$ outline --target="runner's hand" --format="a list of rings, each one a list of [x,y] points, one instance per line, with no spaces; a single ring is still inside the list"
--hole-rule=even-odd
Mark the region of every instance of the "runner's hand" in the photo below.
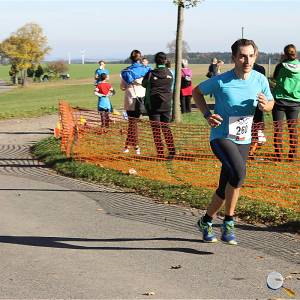
[[[216,114],[213,114],[207,118],[207,120],[210,126],[213,127],[217,127],[222,123],[223,119],[220,115]]]
[[[257,97],[258,102],[258,106],[261,111],[266,111],[266,107],[268,103],[268,101],[266,97],[263,93],[259,93],[261,94],[258,94],[258,99]]]

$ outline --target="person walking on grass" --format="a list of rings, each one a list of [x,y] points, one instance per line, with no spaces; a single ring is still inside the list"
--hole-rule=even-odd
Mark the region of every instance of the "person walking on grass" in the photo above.
[[[107,82],[108,75],[104,73],[103,72],[100,76],[100,83],[98,83],[95,89],[95,95],[98,96],[98,110],[100,114],[101,122],[101,127],[108,128],[109,126],[109,115],[112,111],[112,107],[111,102],[109,98],[109,96],[114,95],[115,92],[112,86],[112,85]]]
[[[211,61],[211,63],[208,68],[208,73],[207,71],[206,77],[211,78],[218,75],[218,60],[215,56]],[[210,98],[212,98],[212,94],[210,94]]]
[[[163,133],[164,137],[169,153],[168,158],[171,159],[175,157],[175,150],[174,141],[171,129],[169,125],[171,119],[172,97],[173,76],[172,73],[166,65],[167,59],[165,52],[159,52],[155,55],[154,60],[156,65],[155,69],[148,72],[143,79],[142,84],[146,89],[145,104],[149,118],[152,130],[154,142],[157,150],[158,158],[164,158],[164,147],[161,134]]]
[[[218,75],[218,59],[214,57],[211,61],[211,62],[208,68],[208,73],[207,71],[206,77],[210,78]]]
[[[223,205],[225,203],[225,217],[221,229],[222,233],[221,238],[222,241],[231,245],[236,245],[237,243],[234,231],[234,218],[235,208],[239,197],[240,189],[243,183],[246,173],[246,162],[251,142],[251,127],[256,107],[258,104],[260,110],[265,111],[271,111],[274,105],[274,101],[266,77],[252,69],[258,52],[256,44],[252,40],[244,39],[239,39],[231,46],[234,69],[207,80],[199,84],[193,91],[193,96],[196,104],[211,127],[210,144],[213,152],[222,164],[219,182],[218,186],[207,209],[206,214],[198,220],[197,225],[203,235],[203,242],[218,242],[212,227],[212,222]],[[211,113],[205,100],[204,95],[213,94],[215,98],[215,112]]]
[[[217,63],[217,75],[221,74],[222,72],[221,68],[224,64],[224,62],[222,60],[218,60]]]
[[[99,66],[96,70],[95,73],[95,85],[96,85],[101,82],[101,74],[103,74],[103,73],[107,75],[107,81],[109,78],[109,72],[106,68],[105,70],[105,62],[102,60],[101,60],[98,62]]]

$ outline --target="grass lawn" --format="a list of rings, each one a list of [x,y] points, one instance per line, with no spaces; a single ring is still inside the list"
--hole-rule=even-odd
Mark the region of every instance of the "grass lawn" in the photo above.
[[[0,94],[0,103],[2,108],[0,114],[0,119],[9,118],[39,116],[44,114],[55,113],[57,110],[59,100],[66,100],[74,106],[78,106],[87,108],[96,109],[97,102],[97,98],[94,94],[94,72],[98,65],[87,64],[85,65],[70,65],[69,72],[71,76],[71,80],[55,80],[47,82],[37,83],[30,83],[25,87],[18,87],[6,93]],[[112,103],[115,109],[122,109],[123,105],[123,97],[124,93],[120,90],[120,71],[126,65],[115,64],[106,66],[110,69],[110,82],[116,90],[116,95],[111,98]],[[194,82],[197,83],[205,79],[204,75],[207,69],[207,65],[192,65],[194,73]],[[10,78],[6,75],[9,69],[9,66],[0,66],[0,78],[8,80]],[[191,122],[194,120],[194,116],[184,116],[184,121]]]
[[[5,94],[0,94],[0,99],[1,107],[0,118],[8,118],[25,117],[38,116],[56,112],[58,108],[58,102],[60,99],[64,99],[75,105],[91,107],[95,97],[88,91],[92,88],[87,85],[64,85],[53,87],[48,87],[43,84],[33,88],[17,88]]]
[[[93,82],[94,74],[99,65],[97,64],[86,64],[82,65],[78,64],[71,64],[70,66],[69,64],[69,69],[68,73],[70,74],[71,78],[72,79],[76,79],[91,78],[91,82]],[[122,64],[107,64],[106,67],[109,71],[111,75],[114,74],[119,74],[121,70],[125,68],[128,65]]]
[[[11,66],[4,65],[0,65],[0,79],[1,79],[8,82],[10,81],[10,77],[8,73],[9,73],[10,67]]]

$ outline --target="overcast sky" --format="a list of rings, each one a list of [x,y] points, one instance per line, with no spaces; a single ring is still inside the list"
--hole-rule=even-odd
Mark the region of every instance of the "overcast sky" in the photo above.
[[[35,22],[42,27],[52,50],[47,59],[62,58],[66,60],[69,52],[72,58],[79,58],[83,49],[87,58],[105,59],[110,58],[126,58],[132,49],[139,49],[145,54],[155,53],[159,51],[166,51],[166,44],[175,38],[177,15],[177,8],[170,0],[31,0],[0,0],[0,41],[6,38],[13,32],[28,22]],[[242,27],[244,27],[244,37],[252,39],[256,42],[260,50],[266,52],[281,52],[286,44],[293,43],[300,48],[300,0],[204,0],[196,7],[185,10],[184,38],[193,52],[229,51],[232,43],[242,35]]]

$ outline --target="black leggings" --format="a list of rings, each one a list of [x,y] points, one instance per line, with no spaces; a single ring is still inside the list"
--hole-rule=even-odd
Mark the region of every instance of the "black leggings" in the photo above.
[[[222,165],[219,182],[219,185],[216,191],[216,193],[220,198],[225,199],[225,190],[227,183],[236,188],[240,187],[243,183],[246,175],[246,162],[248,155],[250,144],[237,144],[230,140],[226,139],[214,139],[210,143],[212,150],[218,159],[221,161]]]
[[[191,101],[192,97],[191,95],[189,96],[182,96],[181,94],[180,98],[181,108],[181,113],[190,113],[191,111]]]
[[[274,144],[275,152],[278,157],[281,157],[282,153],[283,141],[283,124],[284,116],[286,116],[289,134],[289,147],[290,145],[289,153],[289,157],[293,157],[297,151],[298,138],[297,129],[297,123],[299,112],[300,106],[292,107],[285,106],[287,107],[280,106],[275,103],[272,113],[274,124]]]
[[[149,117],[153,135],[154,141],[159,158],[164,156],[164,148],[161,133],[162,132],[164,136],[165,140],[169,153],[169,155],[175,155],[175,150],[174,141],[171,129],[169,125],[170,119],[170,112],[169,111],[165,112],[149,112]]]

